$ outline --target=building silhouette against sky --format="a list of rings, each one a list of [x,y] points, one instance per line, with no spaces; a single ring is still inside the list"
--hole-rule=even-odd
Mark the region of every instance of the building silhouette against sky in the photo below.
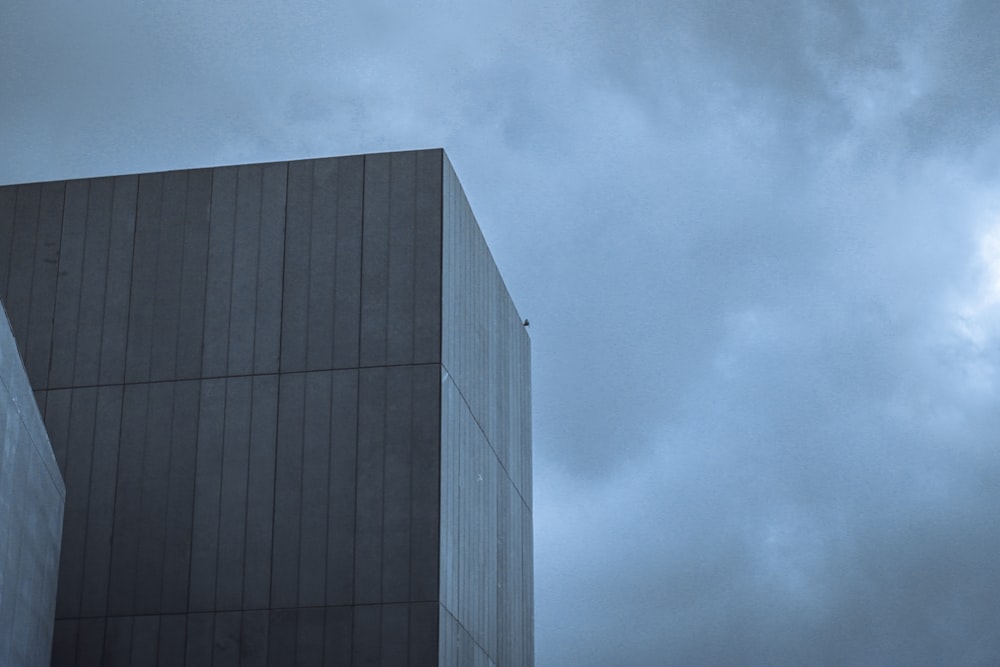
[[[530,387],[530,343],[444,151],[426,150],[65,181],[0,187],[0,289],[66,485],[66,503],[52,665],[532,665],[533,657]]]

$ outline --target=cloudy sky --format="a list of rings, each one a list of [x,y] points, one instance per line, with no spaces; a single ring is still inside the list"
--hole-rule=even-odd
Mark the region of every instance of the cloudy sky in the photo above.
[[[0,7],[0,183],[439,146],[447,149],[516,303],[533,324],[537,655],[539,667],[686,665],[1000,665],[1000,13],[995,2],[663,1],[364,2],[247,0],[70,3],[51,0],[5,0]]]

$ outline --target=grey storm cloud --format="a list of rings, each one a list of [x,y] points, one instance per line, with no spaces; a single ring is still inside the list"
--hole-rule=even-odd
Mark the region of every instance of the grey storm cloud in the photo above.
[[[456,3],[183,2],[73,5],[14,0],[0,10],[0,183],[442,145],[448,150],[516,303],[533,324],[537,650],[539,665],[990,665],[998,663],[1000,504],[1000,196],[997,11],[988,2],[572,2]]]

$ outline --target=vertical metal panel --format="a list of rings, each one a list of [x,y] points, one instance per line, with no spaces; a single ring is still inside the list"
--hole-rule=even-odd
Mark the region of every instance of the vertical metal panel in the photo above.
[[[313,161],[289,162],[285,232],[281,322],[281,372],[301,371],[306,368],[308,313],[309,259],[310,255],[309,242],[313,169]]]
[[[239,667],[240,663],[241,629],[241,613],[236,611],[230,612],[220,612],[215,614],[214,634],[212,660],[212,667]]]
[[[333,363],[335,368],[348,368],[357,366],[359,361],[359,336],[361,311],[362,250],[363,197],[364,189],[365,160],[362,156],[338,158],[338,190],[336,220],[336,246],[333,339]]]
[[[408,653],[410,665],[418,666],[427,665],[440,665],[438,653],[439,637],[439,604],[435,602],[417,602],[409,605],[408,632],[409,640]]]
[[[369,366],[386,363],[388,323],[389,236],[391,157],[387,154],[365,156],[361,299],[360,366]]]
[[[179,613],[187,611],[194,508],[200,392],[200,384],[197,380],[173,383],[173,411],[170,429],[170,456],[169,469],[164,472],[168,478],[168,495],[164,528],[165,544],[161,582],[161,611],[168,613]]]
[[[102,328],[100,382],[104,384],[123,382],[125,376],[133,259],[138,200],[139,176],[122,176],[114,178],[112,216],[108,252],[107,283],[105,298],[104,320]]]
[[[157,658],[155,663],[157,667],[185,667],[186,628],[187,624],[186,617],[180,614],[165,614],[160,617]]]
[[[32,386],[37,388],[46,387],[48,383],[49,361],[51,347],[53,318],[58,272],[64,193],[64,183],[46,183],[41,186],[40,206],[32,276],[28,332],[25,347],[24,361]]]
[[[324,650],[324,660],[327,665],[352,665],[353,608],[349,606],[332,606],[325,609]]]
[[[409,604],[386,604],[381,606],[381,630],[380,665],[386,667],[407,667],[409,663]]]
[[[102,664],[111,667],[128,667],[132,666],[131,653],[133,616],[128,616],[108,617],[105,632]]]
[[[441,398],[440,365],[428,365],[413,368],[413,393],[411,439],[410,496],[409,532],[410,536],[409,569],[410,589],[408,599],[418,601],[437,599],[439,592],[440,529],[442,519],[441,494]]]
[[[105,618],[84,618],[79,621],[78,639],[75,664],[81,667],[101,664],[107,623]],[[53,667],[57,667],[54,662]]]
[[[247,476],[246,539],[244,559],[243,608],[265,608],[269,606],[272,541],[272,525],[274,506],[274,485],[275,451],[278,399],[278,376],[254,376],[251,418],[250,448]]]
[[[134,246],[132,258],[131,291],[129,303],[128,337],[125,376],[126,381],[141,382],[149,380],[154,322],[154,303],[157,261],[163,182],[163,174],[145,174],[140,176],[136,213]],[[53,370],[59,367],[53,359]],[[66,222],[64,220],[64,248]]]
[[[273,164],[263,166],[262,181],[256,311],[254,346],[254,364],[253,369],[255,373],[273,373],[279,370],[281,331],[282,289],[284,262],[284,241],[287,174],[288,168],[286,164]]]
[[[299,574],[297,603],[302,607],[323,605],[325,599],[327,563],[326,559],[328,498],[330,481],[329,477],[330,437],[331,371],[309,373],[305,377],[305,402],[303,418],[304,424],[302,452],[301,502],[299,541]]]
[[[156,383],[148,386],[148,403],[144,420],[143,455],[141,473],[140,515],[137,536],[138,543],[134,595],[134,600],[130,608],[132,613],[151,614],[161,611],[162,605],[161,599],[169,485],[169,472],[172,449],[171,429],[174,404],[174,383]]]
[[[308,259],[307,346],[306,368],[315,370],[333,368],[333,345],[335,274],[337,220],[337,188],[339,159],[321,159],[313,162]]]
[[[457,497],[458,493],[457,475],[458,455],[458,430],[453,424],[457,414],[456,407],[456,392],[446,373],[442,372],[440,384],[441,408],[441,439],[440,452],[441,486],[440,557],[440,601],[449,610],[457,609],[457,579],[459,550],[458,511]]]
[[[55,621],[51,661],[52,667],[71,667],[77,664],[76,657],[77,650],[78,628],[79,623],[77,619],[60,619]],[[14,659],[10,654],[13,642],[7,641],[0,649],[0,656],[6,664],[14,665]]]
[[[359,376],[359,390],[357,492],[355,542],[354,604],[368,604],[382,601],[382,538],[384,454],[386,401],[386,369],[381,367],[360,370]]]
[[[419,151],[416,156],[415,230],[414,245],[414,293],[415,299],[413,311],[414,330],[413,347],[413,359],[414,363],[439,362],[441,358],[441,310],[442,288],[441,276],[442,244],[442,186],[443,152],[439,150]]]
[[[219,521],[225,412],[226,383],[224,379],[205,380],[201,387],[195,480],[193,527],[191,535],[191,562],[189,592],[189,611],[208,611],[215,608],[216,570],[218,551]]]
[[[81,285],[79,323],[77,332],[73,381],[76,386],[97,384],[99,379],[100,356],[107,274],[107,253],[110,234],[113,199],[113,179],[94,179],[90,182]]]
[[[246,611],[242,615],[240,667],[263,667],[267,666],[268,650],[268,640],[269,612],[265,610]]]
[[[412,380],[413,368],[409,366],[389,367],[386,371],[386,390],[382,514],[382,548],[381,601],[396,602],[408,600],[410,590],[410,541],[413,392]]]
[[[155,381],[176,378],[179,322],[180,318],[185,219],[185,204],[187,197],[187,172],[174,171],[163,174],[161,213],[157,228],[155,284],[152,295],[153,305],[150,362],[150,379]]]
[[[212,170],[203,169],[187,172],[186,193],[182,225],[179,231],[183,236],[183,244],[179,282],[180,298],[177,335],[176,378],[195,378],[200,376],[202,364],[208,254],[209,250]]]
[[[275,475],[275,493],[271,582],[271,607],[289,607],[297,604],[298,592],[300,523],[302,505],[301,490],[303,470],[303,439],[305,392],[305,376],[301,374],[289,374],[280,376]]]
[[[214,626],[217,613],[188,613],[187,618],[186,647],[185,667],[208,667],[212,665],[212,660],[214,644]]]
[[[25,357],[26,336],[30,303],[29,299],[33,278],[35,246],[38,229],[38,218],[40,206],[41,188],[38,184],[18,186],[17,191],[17,200],[14,224],[9,249],[9,269],[6,277],[6,289],[3,302],[17,346],[22,357]]]
[[[65,477],[66,491],[66,502],[62,542],[68,556],[61,559],[56,613],[60,617],[75,617],[80,616],[84,561],[78,555],[84,552],[87,533],[87,516],[92,464],[95,411],[97,390],[93,388],[71,390],[71,405]]]
[[[205,303],[205,320],[202,371],[204,377],[218,377],[226,374],[229,355],[228,349],[230,337],[229,325],[232,278],[237,172],[236,168],[218,168],[213,171],[212,192],[210,208],[210,232]]]
[[[8,296],[7,281],[9,273],[11,257],[11,239],[13,238],[18,189],[22,186],[12,185],[0,187],[0,294],[5,300]]]
[[[84,566],[81,603],[81,615],[86,616],[98,616],[107,613],[108,584],[112,558],[112,541],[115,505],[116,486],[112,481],[117,479],[121,420],[123,405],[123,388],[119,386],[98,388],[95,423],[93,433],[93,448],[92,469],[88,489],[87,541],[84,553],[75,555],[64,547],[67,557],[83,558]]]
[[[132,626],[131,656],[128,665],[155,665],[157,661],[157,646],[160,619],[160,615],[149,615],[147,616],[134,616]]]
[[[296,621],[296,640],[295,653],[297,665],[312,665],[331,664],[324,660],[324,609],[320,607],[303,607],[299,608]]]
[[[353,609],[353,628],[352,645],[353,653],[352,657],[354,665],[381,665],[381,605],[355,605]]]
[[[259,248],[262,171],[260,165],[246,165],[238,167],[233,240],[232,276],[232,290],[230,303],[228,360],[227,373],[231,375],[247,374],[253,371],[254,351],[254,337],[256,322],[256,295],[258,279],[257,274]]]
[[[274,609],[270,612],[268,636],[268,665],[296,665],[296,647],[297,639],[296,635],[297,609],[291,608],[289,609]]]
[[[66,187],[59,261],[55,308],[53,318],[53,332],[49,387],[66,387],[72,384],[74,360],[76,347],[76,332],[78,325],[79,303],[89,185],[89,181],[69,181]]]
[[[415,286],[416,166],[416,152],[390,154],[389,213],[387,250],[386,331],[386,351],[385,362],[391,364],[413,363]]]
[[[356,474],[358,439],[358,370],[333,372],[332,377],[332,394],[330,408],[331,432],[330,436],[329,499],[326,554],[327,565],[326,582],[326,605],[352,604],[354,588],[355,515],[356,507]]]
[[[134,598],[139,539],[143,521],[142,510],[143,456],[144,452],[148,396],[148,384],[126,386],[124,394],[121,437],[120,441],[114,513],[114,527],[112,537],[111,572],[108,599],[108,611],[110,615],[120,615],[132,613]]]
[[[215,608],[221,610],[234,610],[242,608],[244,545],[246,531],[247,481],[250,441],[252,398],[252,379],[248,377],[236,377],[227,379],[223,454],[221,474],[221,489],[219,513],[219,546],[217,563]]]

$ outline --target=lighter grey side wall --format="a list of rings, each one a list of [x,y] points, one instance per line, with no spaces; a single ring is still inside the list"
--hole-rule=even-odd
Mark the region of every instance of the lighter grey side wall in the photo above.
[[[451,165],[445,159],[443,192],[442,407],[441,475],[442,479],[441,592],[443,606],[441,621],[441,665],[472,665],[531,666],[534,661],[533,586],[533,554],[531,504],[531,437],[530,342]]]
[[[5,313],[0,307],[0,665],[12,667],[42,667],[49,664],[51,654],[60,546],[65,496],[65,489]]]

